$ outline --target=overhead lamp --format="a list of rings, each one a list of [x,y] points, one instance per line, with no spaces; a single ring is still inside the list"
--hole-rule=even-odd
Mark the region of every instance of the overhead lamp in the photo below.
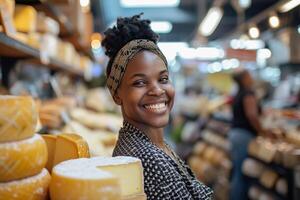
[[[272,51],[271,53],[270,49],[265,48],[263,49],[259,49],[257,52],[257,54],[258,58],[265,59],[267,59],[271,57],[272,55]]]
[[[213,47],[200,47],[196,49],[197,54],[197,58],[199,59],[206,60],[212,60],[224,58],[225,54],[224,50],[222,49],[217,48]]]
[[[204,36],[208,36],[212,34],[220,22],[223,15],[223,10],[219,7],[214,7],[210,8],[207,14],[201,23],[198,30]]]
[[[171,23],[167,21],[154,21],[153,23],[152,21],[150,25],[152,30],[157,33],[167,33],[171,32],[171,31],[173,27]]]
[[[265,47],[265,42],[261,40],[255,39],[257,40],[244,40],[238,39],[234,39],[230,41],[230,47],[234,49],[240,49],[255,50],[260,49]]]
[[[177,7],[179,5],[180,1],[181,0],[120,0],[120,3],[122,7],[157,7]]]
[[[279,17],[275,14],[274,14],[270,16],[269,21],[269,25],[273,28],[278,28],[280,24],[280,22]]]
[[[282,5],[279,9],[280,12],[287,12],[291,10],[299,5],[300,5],[300,0],[291,0],[287,2]]]
[[[297,30],[300,35],[300,24],[297,29]]]
[[[260,32],[258,28],[256,26],[252,26],[251,28],[250,26],[249,32],[248,32],[250,37],[255,39],[259,37],[260,36]]]
[[[251,0],[239,0],[238,2],[240,7],[245,9],[249,7],[250,7],[251,3]]]
[[[90,11],[90,0],[80,0],[80,4],[83,10],[83,12],[86,12]]]

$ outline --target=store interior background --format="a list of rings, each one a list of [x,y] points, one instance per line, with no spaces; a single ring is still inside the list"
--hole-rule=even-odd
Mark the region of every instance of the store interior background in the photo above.
[[[176,98],[170,122],[166,130],[166,138],[179,154],[190,166],[199,180],[213,188],[215,192],[215,199],[226,200],[229,195],[232,164],[229,154],[228,134],[232,115],[230,104],[232,97],[236,91],[236,86],[231,77],[233,72],[241,68],[247,69],[255,80],[255,91],[262,105],[264,112],[261,122],[280,137],[276,141],[258,137],[249,147],[249,157],[243,166],[243,171],[248,178],[251,185],[248,195],[250,199],[300,199],[300,112],[300,0],[46,0],[16,0],[16,6],[28,6],[38,12],[42,12],[55,21],[54,25],[42,25],[36,22],[37,26],[30,29],[15,25],[16,32],[1,30],[0,35],[0,47],[1,75],[0,94],[23,95],[32,95],[39,105],[40,119],[39,133],[48,133],[75,132],[87,140],[92,156],[110,156],[113,150],[119,128],[123,124],[119,108],[115,106],[105,86],[105,68],[108,60],[101,45],[104,30],[114,25],[118,16],[130,16],[144,12],[143,18],[152,20],[152,27],[160,36],[159,46],[168,59],[171,77],[176,90]]]

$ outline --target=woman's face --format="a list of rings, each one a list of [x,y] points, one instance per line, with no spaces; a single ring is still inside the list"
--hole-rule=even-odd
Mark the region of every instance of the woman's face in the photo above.
[[[169,74],[163,60],[155,54],[149,51],[140,51],[128,64],[120,86],[117,92],[117,103],[121,105],[124,119],[138,127],[145,128],[161,128],[167,125],[171,109],[173,105],[174,95],[175,94],[174,89],[169,79]]]

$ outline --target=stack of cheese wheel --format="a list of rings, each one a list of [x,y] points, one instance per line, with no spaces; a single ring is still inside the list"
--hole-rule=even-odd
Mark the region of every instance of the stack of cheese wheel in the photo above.
[[[146,196],[144,192],[143,179],[143,170],[141,162],[139,159],[131,157],[94,157],[92,158],[82,158],[65,161],[55,166],[52,171],[52,177],[50,187],[50,194],[51,200],[70,200],[68,199],[77,200],[85,199],[92,200],[97,200],[104,196],[106,200],[146,200]]]
[[[0,200],[42,200],[46,199],[50,178],[48,171],[44,168],[47,161],[47,147],[42,137],[34,133],[37,122],[37,110],[34,101],[31,97],[0,96]]]

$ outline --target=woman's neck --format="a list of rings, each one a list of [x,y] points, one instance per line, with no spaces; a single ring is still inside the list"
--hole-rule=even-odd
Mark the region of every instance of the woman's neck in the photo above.
[[[131,120],[125,119],[125,121],[126,121],[142,131],[150,140],[153,144],[162,149],[166,148],[165,147],[164,139],[163,134],[164,134],[164,130],[165,129],[161,128],[150,127],[144,124],[138,123]]]

